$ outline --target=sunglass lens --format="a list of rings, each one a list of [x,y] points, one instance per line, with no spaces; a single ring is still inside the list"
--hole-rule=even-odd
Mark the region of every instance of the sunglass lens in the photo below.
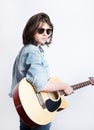
[[[52,29],[47,29],[46,31],[49,36],[52,32]]]
[[[43,28],[39,28],[41,29],[38,29],[38,33],[40,34],[44,33],[44,29]]]

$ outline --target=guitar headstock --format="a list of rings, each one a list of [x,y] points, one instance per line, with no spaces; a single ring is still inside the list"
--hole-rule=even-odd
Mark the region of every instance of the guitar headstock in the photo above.
[[[93,77],[89,77],[89,79],[92,85],[94,85],[94,78]]]

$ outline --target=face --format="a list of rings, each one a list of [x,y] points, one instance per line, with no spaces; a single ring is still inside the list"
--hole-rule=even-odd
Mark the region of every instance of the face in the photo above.
[[[40,23],[39,27],[36,32],[34,36],[35,42],[36,40],[37,45],[44,44],[45,44],[45,43],[48,39],[52,32],[52,30],[48,24],[46,23]]]

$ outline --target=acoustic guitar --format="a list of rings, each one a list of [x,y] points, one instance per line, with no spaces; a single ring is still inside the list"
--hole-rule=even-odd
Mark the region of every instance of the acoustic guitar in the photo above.
[[[64,98],[65,94],[62,90],[57,91],[53,92],[41,92],[37,93],[34,88],[26,79],[27,78],[23,78],[15,87],[13,93],[13,101],[16,109],[19,116],[25,123],[31,127],[36,127],[38,126],[47,124],[52,121],[54,117],[57,112],[58,111],[62,110],[66,108],[67,108],[67,103]],[[90,85],[94,85],[94,78],[92,77],[90,77],[89,80],[81,83],[76,84],[71,86],[74,90]],[[61,80],[56,77],[54,77],[49,80],[52,80],[54,82],[62,82]]]

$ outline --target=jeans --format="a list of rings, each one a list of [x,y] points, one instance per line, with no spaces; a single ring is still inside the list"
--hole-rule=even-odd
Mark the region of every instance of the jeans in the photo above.
[[[46,125],[39,126],[35,128],[31,128],[25,124],[21,119],[20,121],[20,130],[50,130],[51,124],[52,123],[50,123]]]

